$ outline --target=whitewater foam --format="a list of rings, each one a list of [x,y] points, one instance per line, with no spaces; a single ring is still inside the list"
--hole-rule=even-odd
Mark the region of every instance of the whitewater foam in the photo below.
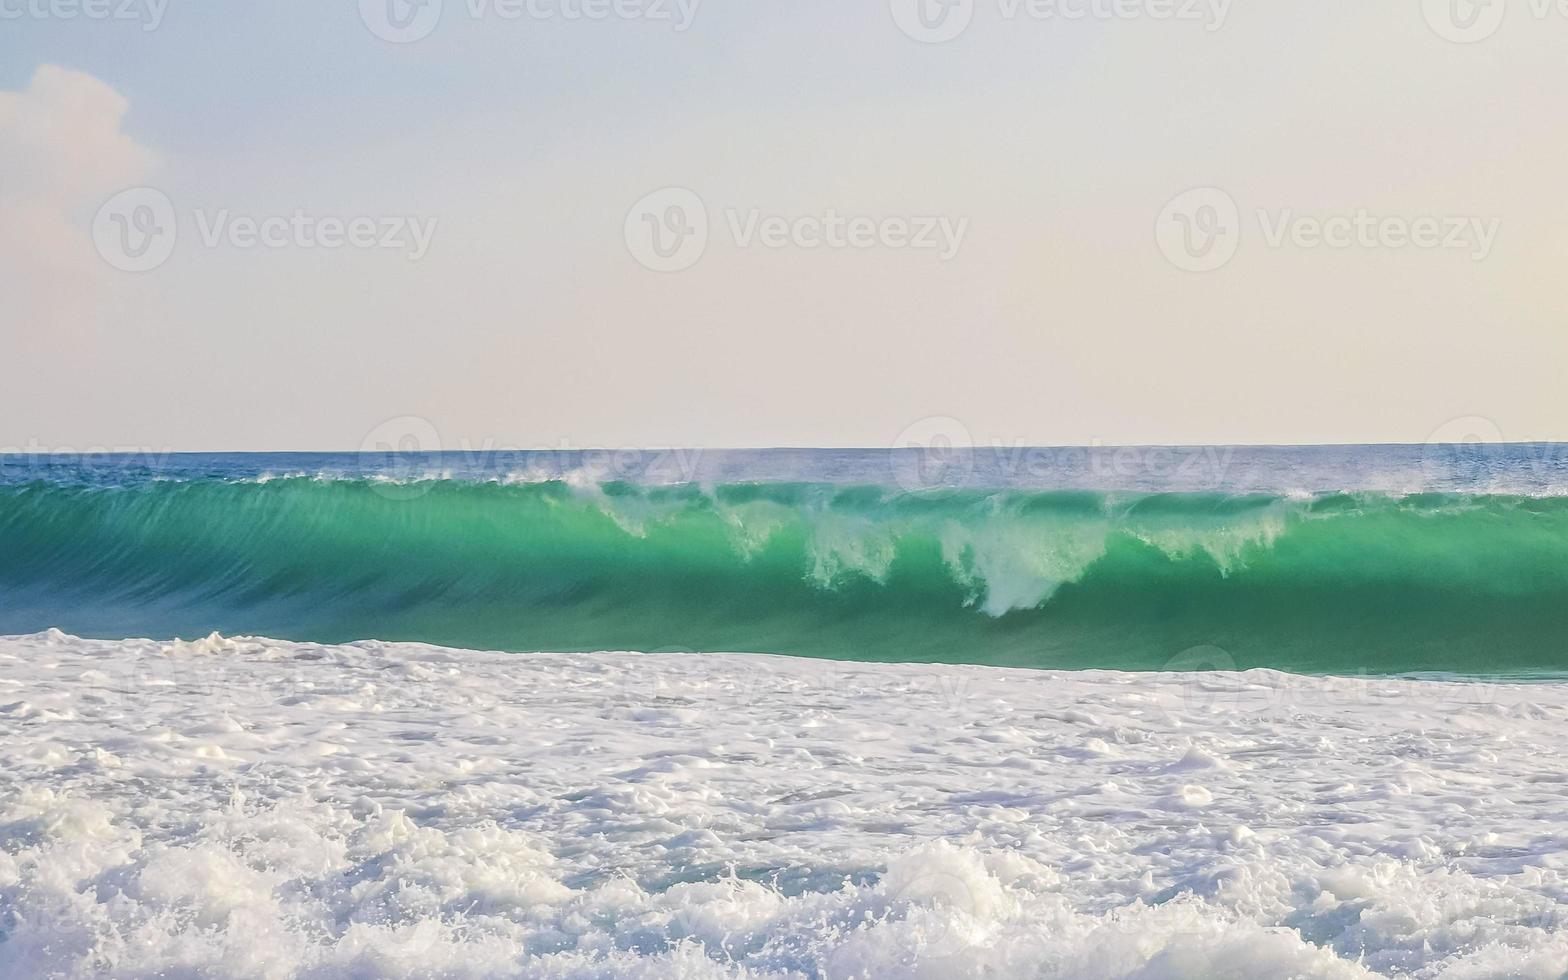
[[[820,662],[756,656],[498,655],[375,642],[334,646],[215,636],[193,642],[87,641],[54,632],[0,640],[0,971],[6,977],[1087,977],[1560,977],[1568,966],[1568,870],[1561,758],[1568,732],[1568,686],[1299,677],[1271,672],[1143,675]]]

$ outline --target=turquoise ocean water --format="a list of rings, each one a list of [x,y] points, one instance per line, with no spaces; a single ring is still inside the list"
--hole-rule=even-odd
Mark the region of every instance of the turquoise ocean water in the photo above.
[[[1143,669],[1265,666],[1300,672],[1373,673],[1556,674],[1568,668],[1568,446],[1542,444],[1277,448],[849,450],[41,456],[0,456],[0,634],[54,628],[100,638],[244,633],[327,642],[375,638],[516,651],[736,651],[869,660],[962,662],[1041,667]]]

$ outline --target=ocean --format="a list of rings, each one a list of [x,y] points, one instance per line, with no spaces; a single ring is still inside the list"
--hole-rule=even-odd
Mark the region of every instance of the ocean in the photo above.
[[[0,456],[0,977],[369,980],[842,980],[1559,979],[1568,974],[1568,682],[1568,467],[1563,446],[1394,447],[272,455]]]
[[[755,652],[854,660],[1136,670],[1273,668],[1304,673],[1552,675],[1568,664],[1568,445],[1353,446],[1349,447],[527,452],[0,457],[0,633],[59,628],[85,637],[200,637],[214,631],[310,641],[399,640],[503,651]]]

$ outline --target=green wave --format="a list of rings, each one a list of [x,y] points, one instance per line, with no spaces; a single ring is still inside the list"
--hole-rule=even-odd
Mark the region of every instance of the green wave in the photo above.
[[[519,651],[666,650],[762,652],[854,659],[1133,669],[1204,666],[1382,674],[1426,670],[1468,673],[1557,672],[1568,665],[1568,497],[1343,494],[1313,497],[1007,492],[901,493],[887,488],[789,484],[672,487],[284,479],[267,482],[190,481],[91,489],[40,483],[0,487],[0,632],[28,632],[54,626],[87,636],[189,636],[214,630],[329,642],[373,638]]]

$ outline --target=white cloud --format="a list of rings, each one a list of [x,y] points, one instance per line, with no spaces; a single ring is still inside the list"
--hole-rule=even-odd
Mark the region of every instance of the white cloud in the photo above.
[[[47,335],[79,333],[95,314],[108,271],[94,250],[87,224],[95,207],[117,190],[147,178],[156,161],[153,153],[120,130],[129,103],[109,85],[89,75],[46,64],[37,70],[24,91],[0,93],[0,285],[12,314],[4,329],[5,339],[32,349]]]

